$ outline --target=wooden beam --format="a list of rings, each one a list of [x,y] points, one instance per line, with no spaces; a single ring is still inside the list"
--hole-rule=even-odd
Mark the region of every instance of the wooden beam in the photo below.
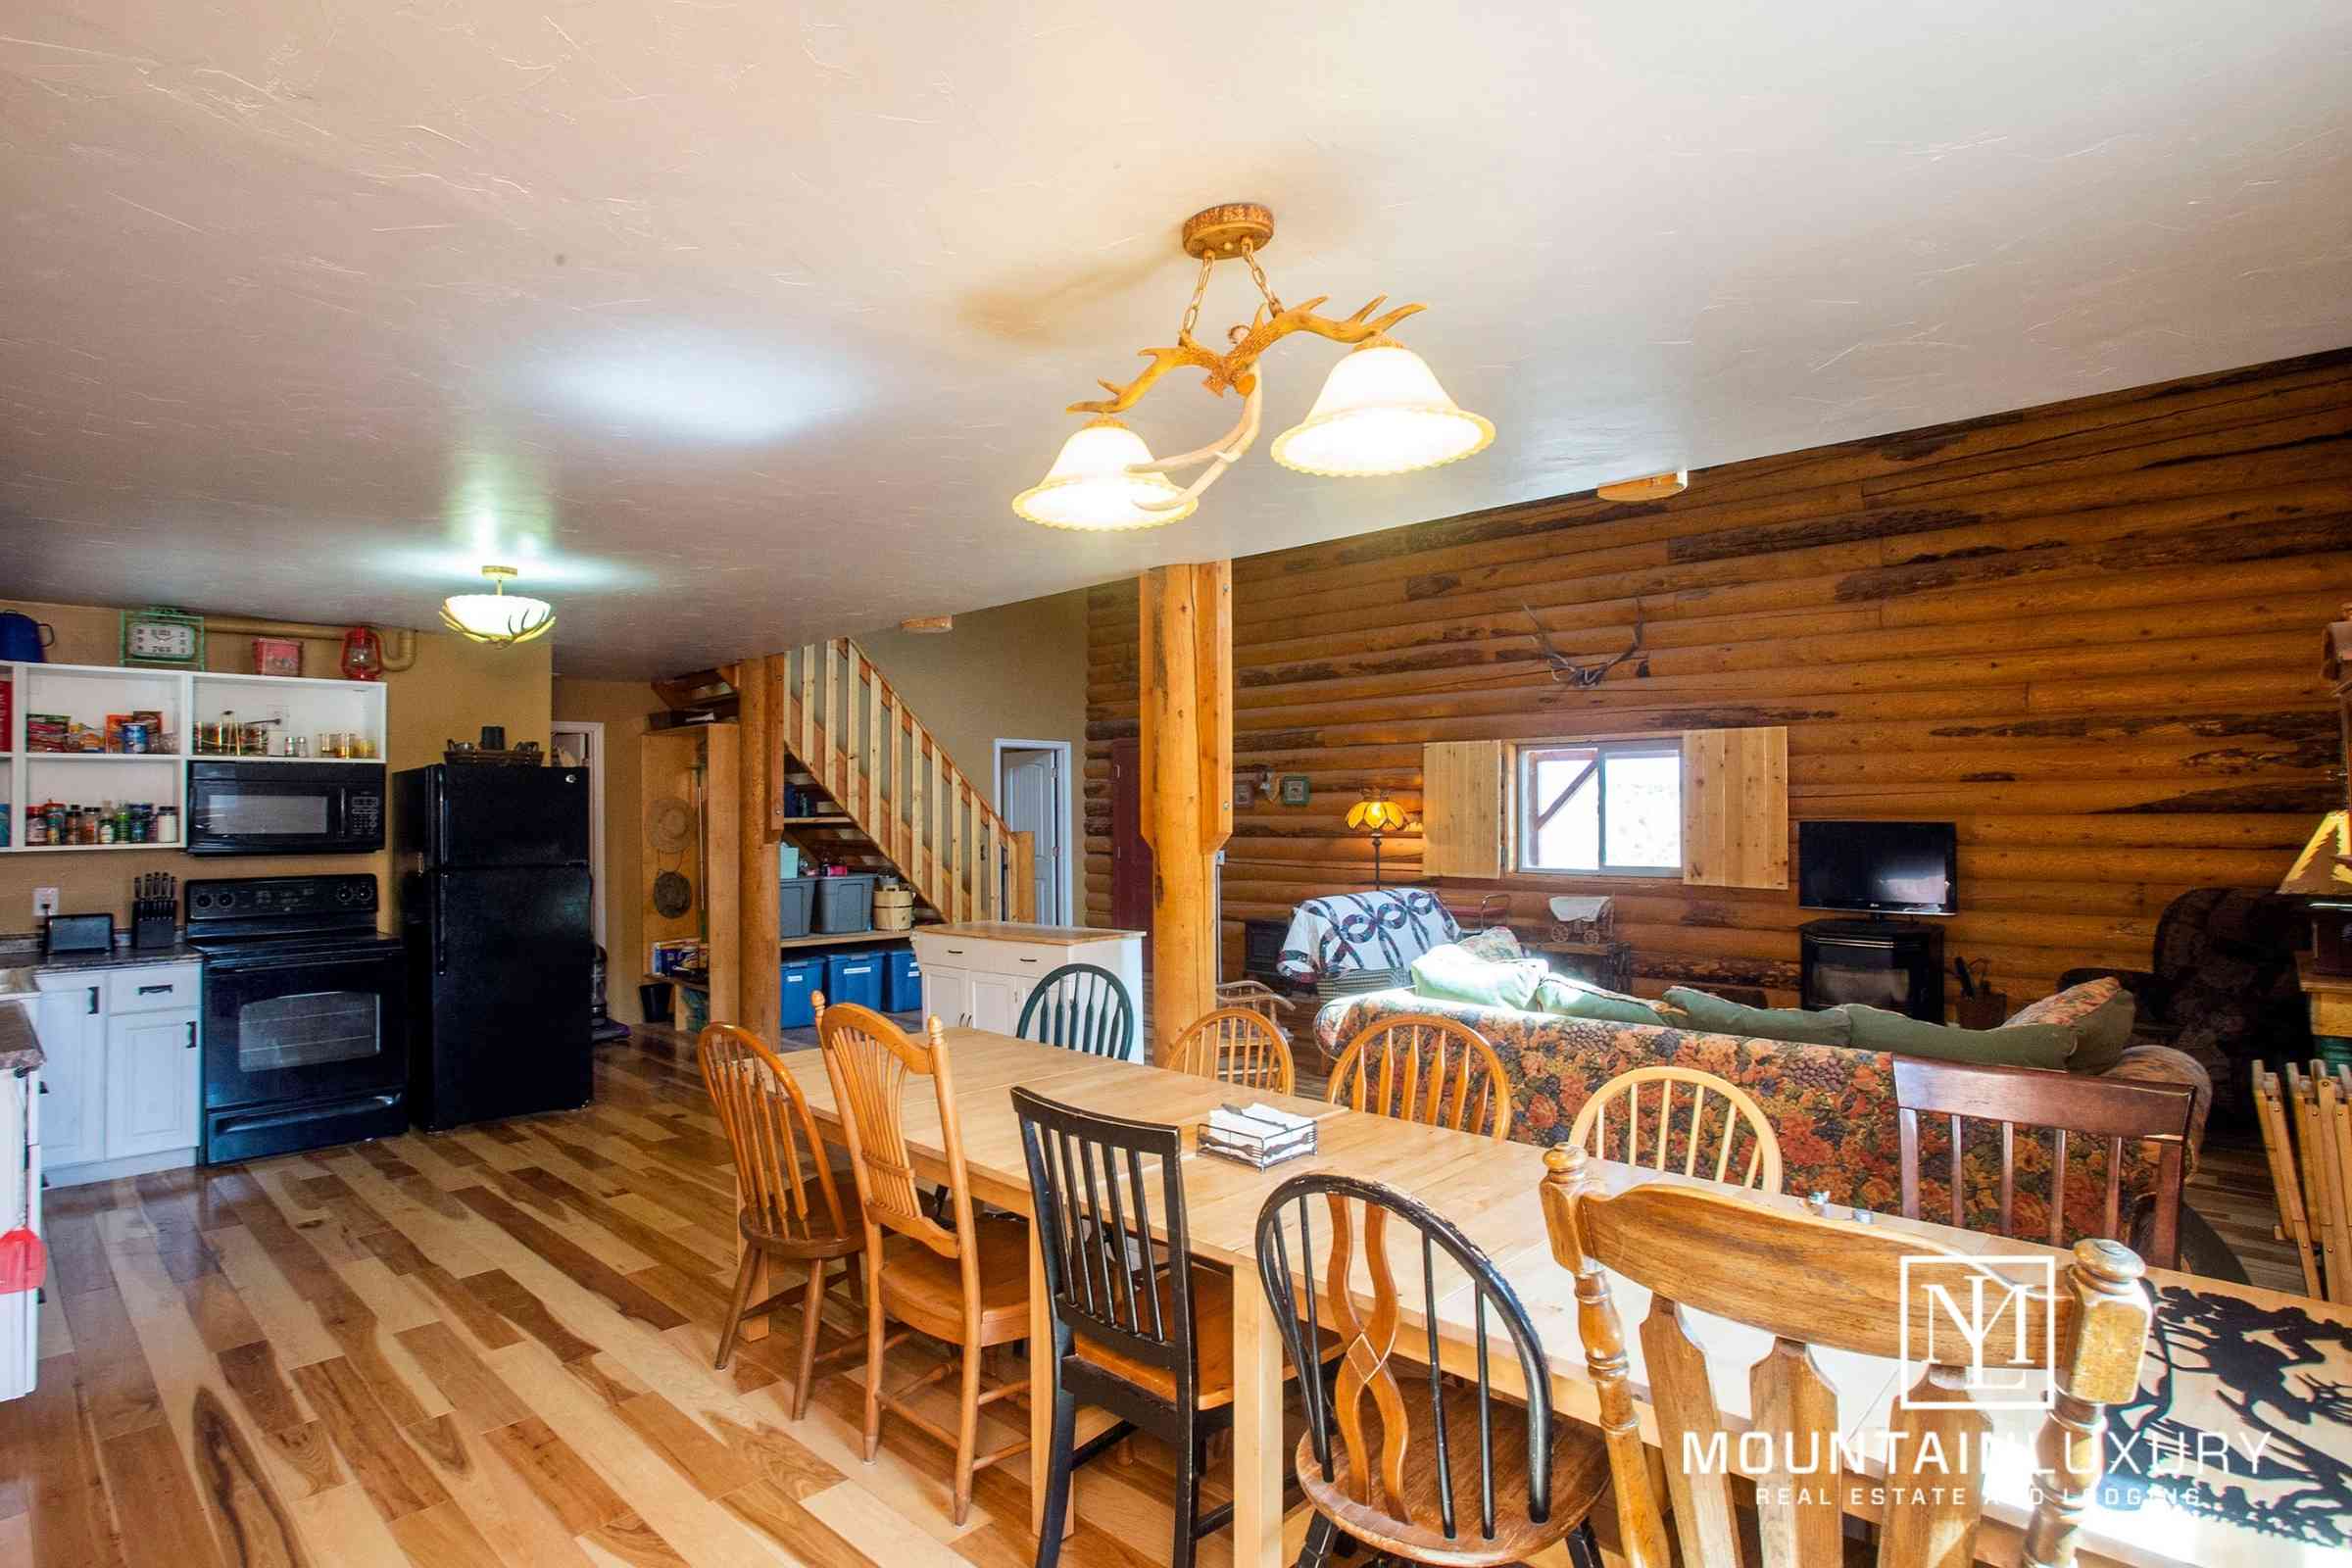
[[[737,929],[734,933],[711,932],[713,948],[731,941],[738,953],[735,1020],[773,1045],[781,1004],[778,949],[779,890],[771,832],[770,725],[779,715],[771,699],[781,680],[770,678],[766,661],[744,660],[744,678],[738,681],[740,737],[737,749]]]
[[[738,1003],[740,868],[738,851],[742,820],[738,795],[740,723],[720,723],[704,727],[705,836],[702,870],[706,884],[704,934],[710,956],[710,1018],[718,1021],[737,1021],[741,1016]]]
[[[1218,969],[1216,857],[1232,831],[1232,597],[1230,561],[1151,568],[1141,577],[1141,756],[1144,836],[1153,849],[1152,1006],[1154,1050],[1163,1052],[1189,1024],[1213,1008]]]

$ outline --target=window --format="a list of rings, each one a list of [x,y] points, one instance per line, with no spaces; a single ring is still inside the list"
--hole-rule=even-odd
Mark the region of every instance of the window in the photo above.
[[[1520,868],[1526,870],[1630,875],[1680,875],[1682,870],[1681,748],[1671,740],[1521,748],[1518,792]]]

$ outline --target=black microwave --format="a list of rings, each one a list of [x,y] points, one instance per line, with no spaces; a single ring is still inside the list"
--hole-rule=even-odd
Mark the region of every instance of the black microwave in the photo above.
[[[188,852],[199,856],[371,853],[384,848],[386,769],[381,761],[210,760],[189,761],[186,814]]]

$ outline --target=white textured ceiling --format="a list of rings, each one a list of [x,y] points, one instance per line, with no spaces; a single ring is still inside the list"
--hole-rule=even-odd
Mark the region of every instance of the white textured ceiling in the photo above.
[[[2352,7],[2339,0],[1750,4],[1743,0],[1522,5],[768,4],[768,0],[96,0],[0,7],[0,593],[54,600],[172,601],[219,612],[419,624],[483,558],[514,559],[561,611],[557,665],[573,674],[642,673],[1111,578],[1155,562],[1244,554],[1525,499],[1682,464],[1696,466],[2352,343]],[[1186,523],[1135,537],[1072,538],[1018,522],[1006,500],[1042,472],[1071,422],[1057,411],[1172,335],[1192,276],[1174,228],[1197,206],[1241,197],[1275,205],[1274,286],[1349,310],[1378,290],[1432,305],[1398,334],[1501,433],[1482,459],[1402,480],[1316,481],[1251,454]],[[1196,446],[1232,417],[1188,375],[1167,378],[1134,418],[1157,451]],[[1269,358],[1268,435],[1303,413],[1337,348],[1296,338]],[[1248,313],[1248,279],[1221,270],[1203,325]]]

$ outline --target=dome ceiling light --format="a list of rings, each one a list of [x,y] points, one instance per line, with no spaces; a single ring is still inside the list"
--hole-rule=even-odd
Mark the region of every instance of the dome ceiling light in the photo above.
[[[1095,416],[1068,439],[1045,478],[1012,501],[1017,515],[1045,526],[1097,531],[1144,528],[1181,520],[1195,513],[1200,495],[1250,449],[1258,434],[1264,383],[1256,362],[1276,341],[1302,330],[1353,348],[1332,370],[1306,418],[1274,439],[1272,457],[1288,467],[1324,477],[1371,477],[1417,471],[1475,455],[1493,442],[1491,422],[1454,405],[1424,361],[1387,336],[1389,328],[1426,307],[1409,303],[1377,315],[1387,296],[1378,296],[1344,319],[1314,314],[1327,295],[1289,308],[1274,294],[1256,258],[1274,234],[1271,210],[1256,203],[1233,203],[1197,213],[1183,224],[1182,248],[1201,266],[1174,346],[1141,350],[1152,364],[1126,386],[1102,381],[1111,398],[1070,405],[1068,412]],[[1155,461],[1142,438],[1118,419],[1169,369],[1201,368],[1207,390],[1221,397],[1230,387],[1244,395],[1241,416],[1228,434],[1194,452]],[[1238,258],[1246,266],[1262,298],[1250,323],[1228,328],[1229,351],[1215,354],[1193,337],[1214,264]],[[1204,465],[1203,471],[1181,489],[1166,475]]]
[[[555,622],[557,612],[549,603],[532,597],[505,594],[504,581],[517,576],[515,567],[492,564],[481,567],[481,574],[492,581],[493,592],[450,596],[441,605],[441,617],[447,628],[479,644],[512,645],[530,641],[547,632]]]

